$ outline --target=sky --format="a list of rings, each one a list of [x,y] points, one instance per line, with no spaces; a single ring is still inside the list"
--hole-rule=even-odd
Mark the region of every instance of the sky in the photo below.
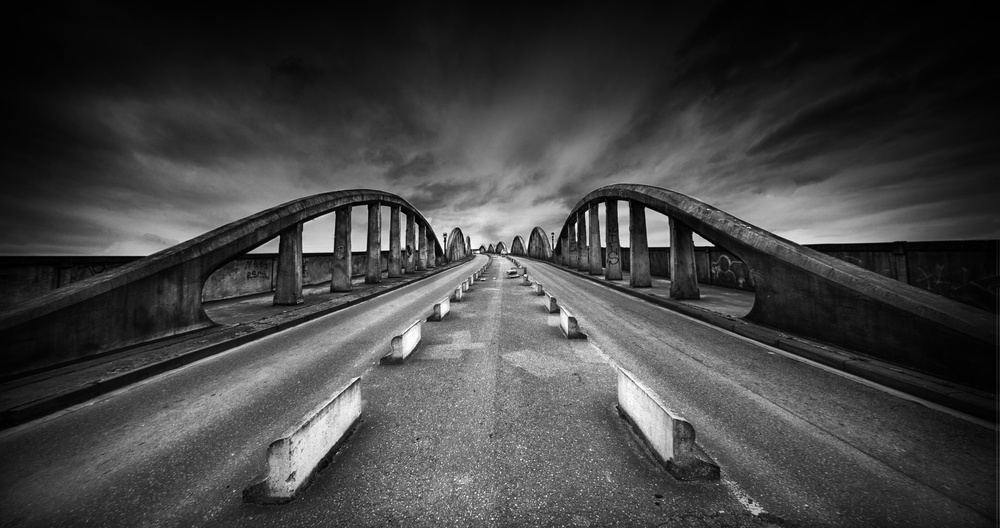
[[[1000,238],[1000,87],[995,26],[982,4],[950,2],[920,10],[909,3],[736,2],[664,2],[656,8],[621,5],[491,3],[485,7],[384,4],[368,10],[245,7],[224,11],[50,5],[5,15],[0,215],[0,255],[147,255],[289,200],[329,191],[369,187],[398,194],[420,210],[440,236],[459,226],[476,247],[529,234],[533,226],[557,232],[574,204],[591,190],[613,183],[644,183],[683,193],[801,244]],[[333,217],[324,217],[305,225],[305,252],[332,251]],[[650,245],[667,244],[666,219],[649,218]],[[354,248],[364,248],[364,208],[354,208]],[[622,234],[627,233],[627,207],[621,204]]]

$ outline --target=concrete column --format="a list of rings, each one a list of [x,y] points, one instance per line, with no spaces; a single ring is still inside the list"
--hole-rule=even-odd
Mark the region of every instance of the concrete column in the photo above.
[[[594,202],[589,205],[589,244],[590,249],[589,260],[589,275],[600,275],[603,270],[603,261],[601,253],[600,227],[598,209],[598,202]]]
[[[670,248],[670,270],[671,278],[670,297],[678,300],[693,299],[700,299],[700,294],[697,281],[697,274],[692,230],[683,223],[676,221],[673,217],[669,217],[671,247]]]
[[[651,287],[651,282],[649,258],[644,206],[634,201],[629,201],[630,213],[630,286],[634,288]]]
[[[416,239],[415,212],[407,213],[406,232],[406,238],[405,242],[406,246],[405,273],[413,273],[416,269],[416,258],[417,252]]]
[[[427,255],[427,243],[426,226],[422,224],[418,224],[418,234],[417,239],[418,243],[418,247],[416,247],[416,269],[419,271],[424,271],[427,269],[425,266]]]
[[[388,277],[402,277],[401,243],[400,245],[400,222],[399,218],[400,210],[400,206],[394,205],[390,205],[390,251],[388,259]]]
[[[352,287],[351,277],[352,273],[351,223],[351,206],[346,206],[335,210],[335,228],[333,264],[331,272],[331,292],[351,291]]]
[[[303,281],[302,266],[303,261],[302,252],[302,223],[299,223],[287,229],[280,234],[276,279],[277,279],[273,301],[273,305],[296,305],[303,303],[302,286]]]
[[[589,272],[589,258],[588,237],[586,215],[586,210],[582,210],[578,213],[577,224],[577,253],[578,257],[576,269]]]
[[[426,228],[426,236],[427,256],[425,266],[429,269],[435,268],[437,264],[436,257],[436,251],[434,234],[430,228]]]
[[[471,238],[470,236],[466,236],[465,241],[465,250],[463,253],[463,257],[466,257],[471,253],[472,249],[471,242]]]
[[[575,216],[566,224],[566,238],[568,250],[567,256],[568,260],[563,264],[569,267],[574,268],[578,265],[577,246],[576,220]]]
[[[618,210],[618,200],[609,198],[606,202],[606,241],[607,255],[605,269],[605,276],[606,280],[622,280],[621,257],[621,251],[619,233]]]
[[[381,283],[380,257],[381,249],[381,204],[377,202],[372,204],[368,204],[367,258],[365,280],[366,283]]]

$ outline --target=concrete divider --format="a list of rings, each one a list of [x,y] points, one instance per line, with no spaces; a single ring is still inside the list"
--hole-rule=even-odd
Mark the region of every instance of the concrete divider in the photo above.
[[[412,323],[401,335],[395,336],[391,339],[391,353],[382,357],[380,361],[381,364],[394,364],[404,362],[413,352],[420,343],[422,335],[421,326],[421,322],[418,320]]]
[[[542,300],[544,300],[544,304],[549,314],[559,312],[559,308],[556,297],[552,296],[549,292],[545,292],[542,294],[546,297]]]
[[[293,500],[296,494],[308,484],[323,461],[331,457],[350,435],[361,417],[362,403],[359,376],[336,393],[307,414],[300,423],[290,428],[270,444],[267,450],[267,471],[263,479],[245,489],[242,495],[244,502],[263,504],[282,504]]]
[[[472,278],[470,277],[468,278],[462,282],[460,286],[463,291],[463,292],[469,290],[471,286]]]
[[[522,285],[529,286],[531,285],[531,282],[527,274],[523,274],[522,277]]]
[[[564,334],[569,339],[586,339],[587,335],[580,331],[578,321],[565,306],[559,306],[560,316],[560,327]]]
[[[670,473],[679,480],[720,480],[720,467],[695,442],[695,430],[688,421],[669,410],[654,392],[638,380],[631,372],[619,367],[618,380],[618,408],[621,415],[631,423],[636,434],[640,436]]]
[[[428,317],[427,321],[433,322],[440,321],[450,312],[450,299],[446,297],[434,305],[432,315]]]
[[[451,299],[456,302],[462,302],[463,292],[466,287],[466,283],[464,282],[460,286],[456,288],[452,294]]]
[[[540,296],[544,295],[544,288],[542,284],[537,282],[538,281],[534,281],[534,291],[536,295]]]

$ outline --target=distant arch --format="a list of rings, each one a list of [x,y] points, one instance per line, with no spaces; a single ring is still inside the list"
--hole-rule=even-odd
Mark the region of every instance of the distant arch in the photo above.
[[[479,248],[478,252],[481,254],[486,254],[490,252],[488,248],[486,246],[482,245]]]
[[[524,241],[520,235],[516,235],[513,240],[510,251],[511,255],[518,256],[526,256]]]
[[[0,358],[0,370],[11,372],[52,365],[155,339],[183,333],[215,325],[202,309],[202,288],[207,278],[221,266],[302,223],[344,207],[377,203],[386,206],[399,206],[402,212],[413,215],[416,223],[426,228],[435,257],[443,255],[441,245],[425,217],[406,200],[394,194],[371,189],[357,189],[323,193],[290,201],[228,224],[180,244],[112,270],[49,292],[9,310],[0,316],[0,339],[5,349]]]
[[[447,238],[447,249],[445,253],[446,262],[454,262],[465,258],[468,256],[469,252],[466,245],[466,238],[460,228],[456,227],[450,233]]]
[[[497,252],[494,245],[491,243],[488,248],[487,251],[488,253],[493,254]]]
[[[532,229],[530,234],[527,249],[527,256],[536,259],[550,260],[552,257],[552,250],[550,240],[543,228],[537,226]]]
[[[504,242],[500,241],[496,244],[495,249],[495,253],[496,253],[500,255],[505,255],[509,253],[509,252]]]

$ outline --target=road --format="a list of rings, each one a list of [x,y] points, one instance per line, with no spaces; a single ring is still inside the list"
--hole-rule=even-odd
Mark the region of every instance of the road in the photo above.
[[[993,526],[996,518],[996,432],[791,358],[771,349],[571,275],[549,265],[528,261],[529,272],[575,312],[589,341],[563,340],[556,321],[520,281],[496,278],[507,265],[496,265],[442,323],[424,323],[424,342],[408,364],[390,367],[374,366],[393,336],[419,317],[485,260],[477,260],[372,300],[103,397],[60,414],[0,433],[0,522],[9,526],[369,525],[640,525],[705,523],[717,526],[766,526],[780,518],[788,525]],[[356,375],[363,377],[364,423],[300,499],[279,508],[242,504],[239,494],[263,471],[265,446],[306,412]],[[679,483],[656,465],[614,412],[614,363],[630,368],[697,428],[699,442],[722,467],[723,483]]]

